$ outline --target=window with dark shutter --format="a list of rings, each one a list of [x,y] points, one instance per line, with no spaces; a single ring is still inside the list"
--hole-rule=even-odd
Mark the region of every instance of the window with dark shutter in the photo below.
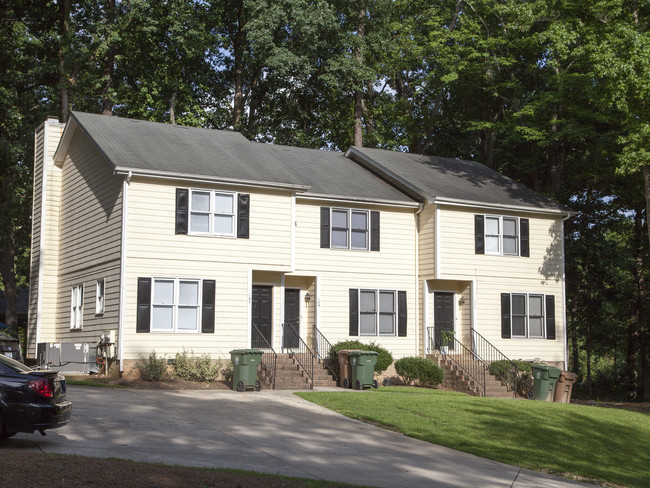
[[[237,222],[237,237],[242,238],[249,239],[249,225],[250,203],[250,194],[239,194],[238,197]]]
[[[520,218],[520,237],[521,257],[530,257],[529,228],[529,219]]]
[[[501,337],[507,339],[511,338],[511,316],[510,312],[511,308],[510,299],[510,293],[501,293]]]
[[[203,280],[202,291],[202,307],[201,330],[202,333],[214,333],[215,329],[215,289],[216,285],[215,280]]]
[[[358,289],[349,289],[349,336],[359,336],[359,298]]]
[[[551,340],[556,339],[556,332],[555,328],[556,323],[555,318],[555,303],[553,295],[546,295],[545,299],[546,323],[546,339]]]
[[[137,299],[137,309],[136,332],[139,333],[146,333],[150,332],[151,287],[151,278],[138,278]]]
[[[370,247],[371,251],[380,251],[380,213],[377,211],[371,211],[371,245]]]
[[[175,234],[187,234],[188,232],[189,199],[189,190],[186,189],[176,188],[176,211]]]
[[[398,337],[407,337],[407,306],[406,291],[398,291]]]
[[[321,207],[321,213],[320,218],[321,222],[320,226],[321,230],[320,239],[320,248],[330,248],[330,207]]]
[[[483,215],[475,215],[475,254],[485,254],[485,219]]]

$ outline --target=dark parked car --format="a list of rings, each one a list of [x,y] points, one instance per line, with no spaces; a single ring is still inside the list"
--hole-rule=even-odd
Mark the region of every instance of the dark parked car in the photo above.
[[[60,427],[68,423],[71,413],[71,402],[66,400],[66,388],[65,379],[55,371],[46,370],[42,371],[33,370],[21,363],[0,354],[0,439],[8,438],[18,432],[32,433],[38,431],[45,436],[44,430]]]

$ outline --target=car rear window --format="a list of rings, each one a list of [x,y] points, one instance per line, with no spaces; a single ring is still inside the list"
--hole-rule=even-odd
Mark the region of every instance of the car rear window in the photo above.
[[[24,364],[0,354],[0,371],[5,372],[28,372],[33,370]]]

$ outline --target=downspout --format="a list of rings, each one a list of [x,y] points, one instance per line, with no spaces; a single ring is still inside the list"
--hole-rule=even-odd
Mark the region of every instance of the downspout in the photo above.
[[[119,366],[120,373],[124,372],[124,329],[126,293],[126,277],[127,245],[128,209],[128,190],[132,176],[132,171],[123,179],[122,200],[122,215],[121,238],[121,245],[120,280],[119,308],[118,329],[118,344]]]
[[[419,352],[420,334],[419,327],[416,325],[420,323],[420,311],[417,305],[417,295],[419,291],[420,270],[419,265],[419,243],[420,221],[420,215],[424,208],[424,204],[420,204],[415,214],[416,225],[415,240],[415,285],[414,289],[416,293],[415,319],[416,329],[415,340],[416,338],[416,346],[415,350]],[[423,322],[422,327],[422,331],[423,335],[426,334],[426,326]],[[423,297],[423,300],[426,304],[426,297]],[[424,350],[424,354],[426,357],[426,350]]]

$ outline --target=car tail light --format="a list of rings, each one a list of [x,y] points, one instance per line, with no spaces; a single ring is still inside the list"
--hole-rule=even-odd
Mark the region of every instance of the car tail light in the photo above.
[[[28,386],[38,394],[46,398],[52,398],[54,393],[52,385],[50,381],[46,379],[39,379],[37,380],[33,380],[28,383]]]

